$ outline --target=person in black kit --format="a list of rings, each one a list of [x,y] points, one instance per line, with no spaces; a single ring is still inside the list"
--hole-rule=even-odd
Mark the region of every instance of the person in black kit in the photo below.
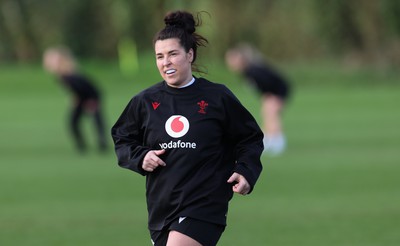
[[[94,85],[90,79],[78,73],[75,60],[68,49],[64,47],[53,47],[48,49],[44,52],[43,61],[43,65],[46,70],[58,77],[64,87],[65,87],[73,94],[73,105],[70,117],[70,125],[77,149],[81,152],[85,152],[87,147],[80,128],[80,121],[84,113],[87,113],[93,116],[98,136],[99,150],[103,152],[107,147],[107,143],[105,135],[105,127],[100,105],[101,101],[99,90]]]
[[[281,121],[281,114],[290,93],[290,87],[288,81],[274,69],[265,62],[260,52],[250,45],[242,43],[227,51],[225,55],[225,59],[228,66],[231,70],[240,73],[246,77],[250,83],[252,83],[261,94],[262,96],[262,102],[261,113],[263,120],[263,129],[265,133],[264,144],[265,152],[271,155],[278,155],[285,151],[286,145],[286,141]]]
[[[164,19],[166,26],[155,35],[154,42],[156,64],[163,80],[134,96],[112,128],[112,135],[119,166],[146,176],[146,192],[148,212],[148,226],[153,244],[157,246],[207,246],[216,245],[225,228],[229,202],[234,192],[244,195],[249,194],[253,189],[262,169],[260,158],[263,150],[263,133],[253,117],[226,86],[208,81],[204,78],[193,77],[192,71],[197,71],[195,64],[198,46],[206,46],[207,40],[195,32],[200,16],[195,19],[192,14],[184,11],[175,11],[167,14]]]

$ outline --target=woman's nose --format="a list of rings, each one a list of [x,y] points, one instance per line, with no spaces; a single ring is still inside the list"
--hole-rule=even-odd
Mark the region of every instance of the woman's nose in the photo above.
[[[163,60],[163,65],[165,66],[170,64],[171,63],[169,57],[165,57]]]

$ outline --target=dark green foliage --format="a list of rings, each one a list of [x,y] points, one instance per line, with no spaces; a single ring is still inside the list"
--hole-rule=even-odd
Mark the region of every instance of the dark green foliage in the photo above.
[[[83,1],[73,0],[68,1],[56,0],[52,1],[38,0],[1,0],[0,6],[0,61],[16,60],[21,61],[39,60],[42,51],[48,46],[61,43],[70,46],[77,55],[87,58],[117,59],[118,41],[128,38],[135,41],[139,51],[152,51],[152,37],[163,25],[163,18],[167,11],[181,9],[197,12],[204,11],[208,13],[203,15],[203,27],[198,30],[210,40],[210,50],[208,55],[221,58],[228,47],[240,41],[246,41],[255,44],[271,58],[285,60],[304,60],[324,58],[328,57],[358,63],[371,63],[376,65],[395,66],[399,64],[400,5],[398,0],[371,1],[367,0],[303,0],[299,1],[285,0],[220,1],[144,0],[87,0]]]

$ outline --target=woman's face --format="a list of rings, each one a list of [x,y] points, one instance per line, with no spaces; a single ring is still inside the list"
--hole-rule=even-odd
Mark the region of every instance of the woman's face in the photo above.
[[[158,69],[162,77],[170,87],[179,87],[183,86],[189,82],[192,78],[192,73],[191,64],[193,60],[193,50],[191,49],[187,53],[180,43],[178,38],[170,38],[172,39],[158,40],[155,43],[155,47],[156,61]]]
[[[243,56],[243,55],[238,52],[234,51],[228,51],[225,56],[225,59],[228,66],[232,71],[237,72],[242,72],[245,68],[246,67],[245,60]]]
[[[49,51],[45,53],[43,60],[43,65],[46,70],[52,73],[58,73],[61,62],[61,58],[59,54],[53,51]]]
[[[73,73],[75,69],[75,65],[72,59],[55,50],[48,50],[50,51],[46,51],[43,57],[43,65],[45,69],[51,73],[58,75]]]

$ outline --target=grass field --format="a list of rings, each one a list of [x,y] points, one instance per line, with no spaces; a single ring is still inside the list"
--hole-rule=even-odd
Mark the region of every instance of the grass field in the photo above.
[[[285,154],[276,158],[263,157],[264,170],[252,195],[244,197],[235,196],[231,203],[228,225],[219,245],[224,246],[248,245],[261,246],[267,245],[280,246],[318,246],[381,246],[400,245],[400,114],[399,105],[400,93],[399,74],[387,74],[365,70],[340,70],[335,67],[319,64],[315,66],[287,65],[287,71],[295,87],[295,93],[285,113],[284,117],[289,146]],[[151,245],[146,227],[147,219],[144,194],[144,177],[118,167],[113,151],[102,155],[96,151],[90,122],[85,122],[85,130],[93,149],[86,155],[76,155],[66,129],[68,98],[52,77],[44,73],[39,66],[4,65],[0,70],[0,245],[8,246],[27,245],[32,246]],[[157,72],[152,67],[142,67],[142,73],[128,79],[120,75],[115,65],[88,63],[85,70],[96,78],[105,92],[105,103],[108,125],[112,125],[132,95],[159,79]],[[239,79],[226,72],[222,66],[211,65],[208,79],[226,83],[258,119],[258,102],[252,90],[238,83]]]

